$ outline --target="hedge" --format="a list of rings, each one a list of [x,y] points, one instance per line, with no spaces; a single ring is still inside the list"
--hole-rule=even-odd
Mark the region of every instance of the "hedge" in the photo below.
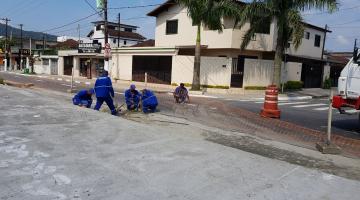
[[[267,87],[263,86],[245,86],[245,90],[266,90]]]
[[[284,88],[287,90],[299,90],[303,88],[303,82],[299,81],[287,81],[289,82],[285,83]]]
[[[207,88],[222,89],[230,89],[230,88],[229,86],[215,85],[201,85],[202,88]],[[188,88],[192,87],[192,84],[188,83],[184,83],[185,87],[190,87]],[[170,85],[174,86],[178,86],[178,85],[177,83],[173,83]]]

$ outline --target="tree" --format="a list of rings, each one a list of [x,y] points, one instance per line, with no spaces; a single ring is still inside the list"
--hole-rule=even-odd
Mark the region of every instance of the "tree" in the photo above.
[[[193,80],[192,85],[192,90],[200,90],[200,74],[201,52],[201,27],[204,26],[211,30],[216,30],[222,33],[224,25],[222,21],[223,17],[230,16],[234,16],[238,13],[239,9],[238,4],[231,0],[176,0],[177,2],[186,7],[188,12],[188,16],[192,19],[193,25],[197,26],[197,31],[195,51],[194,66]]]
[[[286,47],[289,41],[293,42],[295,49],[297,49],[301,44],[304,33],[304,26],[303,19],[301,15],[301,11],[315,9],[324,10],[326,9],[331,12],[337,9],[338,4],[337,0],[253,0],[253,2],[246,5],[242,8],[236,24],[241,27],[249,21],[251,25],[248,31],[246,32],[241,45],[241,49],[245,49],[251,40],[254,34],[264,26],[264,22],[270,22],[275,21],[277,25],[276,31],[277,39],[276,43],[274,63],[273,84],[279,87],[281,83],[281,70],[282,60],[284,56]]]

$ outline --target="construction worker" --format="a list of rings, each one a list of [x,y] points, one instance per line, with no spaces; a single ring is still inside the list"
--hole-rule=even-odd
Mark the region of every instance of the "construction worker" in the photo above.
[[[82,107],[90,108],[92,104],[92,94],[94,94],[94,90],[92,89],[88,89],[90,90],[81,90],[74,96],[72,100],[73,100],[73,104]]]
[[[131,84],[129,89],[125,91],[125,98],[128,110],[136,110],[140,107],[139,106],[141,95],[136,89],[136,86],[133,84]]]
[[[186,89],[184,84],[182,82],[179,87],[176,88],[173,94],[175,99],[176,103],[184,103],[188,98],[188,102],[190,102],[190,98],[188,94],[188,90]]]
[[[96,105],[94,109],[99,111],[103,103],[106,102],[110,110],[112,115],[116,115],[117,113],[117,111],[115,107],[113,102],[114,94],[114,90],[112,86],[112,82],[110,78],[108,76],[108,72],[106,71],[104,71],[100,77],[98,77],[95,83],[95,87],[94,88],[97,100]]]
[[[144,113],[155,112],[158,105],[157,97],[155,95],[151,90],[145,89],[143,90],[142,91],[142,99],[141,97],[142,103],[142,109]]]

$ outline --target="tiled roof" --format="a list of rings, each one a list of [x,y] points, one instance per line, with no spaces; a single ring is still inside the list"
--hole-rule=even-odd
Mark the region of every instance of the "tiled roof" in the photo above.
[[[155,40],[149,39],[151,40],[147,40],[145,41],[132,46],[133,47],[151,47],[155,46]]]

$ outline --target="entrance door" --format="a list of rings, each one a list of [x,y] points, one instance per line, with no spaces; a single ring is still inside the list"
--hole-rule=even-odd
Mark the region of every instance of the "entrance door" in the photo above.
[[[302,66],[302,70],[301,79],[304,84],[304,88],[319,88],[321,87],[322,79],[322,75],[323,67],[319,64],[314,64],[310,65],[305,63]]]
[[[73,63],[73,57],[71,56],[67,56],[65,57],[64,58],[64,75],[69,75],[70,77],[72,73]]]
[[[240,56],[236,59],[237,58],[233,59],[232,66],[231,83],[231,87],[236,88],[242,88],[243,86],[244,70],[245,64],[245,60],[246,58],[251,59],[257,59],[257,57],[255,56]]]
[[[132,79],[133,81],[144,82],[145,80],[145,72],[147,72],[148,76],[148,82],[151,83],[167,84],[171,84],[172,59],[172,56],[133,56],[133,66]]]
[[[58,75],[58,60],[56,59],[50,59],[50,63],[51,61],[50,65],[51,71],[51,75]]]

